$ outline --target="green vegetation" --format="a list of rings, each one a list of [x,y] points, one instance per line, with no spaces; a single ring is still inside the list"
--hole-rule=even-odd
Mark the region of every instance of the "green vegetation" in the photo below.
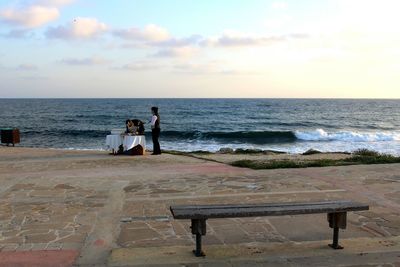
[[[323,153],[317,150],[311,149],[310,149],[305,152],[301,154],[304,155],[310,155]]]
[[[235,154],[286,154],[286,152],[271,150],[252,149],[247,149],[239,148],[232,153]]]
[[[232,166],[248,168],[255,169],[268,169],[291,168],[296,168],[317,167],[333,166],[342,165],[349,165],[347,164],[335,164],[338,162],[335,160],[331,160],[325,159],[321,160],[299,161],[290,160],[284,159],[286,160],[272,160],[268,161],[252,160],[241,160],[235,161],[231,163]]]
[[[255,169],[269,169],[292,168],[322,167],[371,164],[381,164],[400,163],[400,157],[386,154],[381,154],[377,152],[366,149],[361,149],[352,153],[350,157],[342,159],[299,159],[265,160],[240,160],[230,163],[232,166]],[[220,162],[217,160],[202,156],[215,154],[211,152],[199,150],[199,151],[184,152],[171,150],[163,152],[169,154],[186,156],[215,162]],[[277,154],[277,151],[268,151],[248,149],[238,149],[233,152],[228,154],[265,154],[272,153]],[[319,154],[319,151],[308,151],[308,153],[303,153],[303,155],[308,155]]]
[[[299,168],[316,167],[339,166],[353,165],[370,164],[381,164],[396,163],[400,163],[400,157],[398,157],[386,154],[381,154],[377,152],[368,150],[367,149],[363,149],[354,152],[351,157],[343,159],[339,159],[335,160],[331,159],[300,160],[290,160],[286,159],[282,160],[271,160],[267,161],[257,160],[243,160],[235,161],[231,163],[232,166],[248,168],[255,169],[267,169],[290,168]]]
[[[353,155],[360,156],[365,156],[376,157],[381,155],[377,152],[372,150],[364,149],[359,149],[355,151],[354,150]]]
[[[199,150],[195,151],[187,152],[172,150],[163,150],[164,153],[175,155],[179,155],[190,156],[191,154],[195,154],[204,155],[215,154],[209,151]]]
[[[239,148],[234,151],[234,154],[259,154],[263,153],[263,150],[259,149],[247,149]]]

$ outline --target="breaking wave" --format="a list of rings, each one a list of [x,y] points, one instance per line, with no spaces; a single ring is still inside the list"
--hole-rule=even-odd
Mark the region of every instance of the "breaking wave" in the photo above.
[[[333,132],[329,133],[322,129],[317,129],[313,131],[296,131],[295,135],[297,139],[305,141],[336,141],[359,142],[371,142],[394,141],[400,141],[400,132],[368,132],[370,133],[365,132],[341,131]]]
[[[248,131],[222,132],[180,131],[161,131],[161,138],[165,140],[172,141],[214,141],[219,143],[234,144],[246,143],[251,144],[263,144],[286,143],[291,143],[305,141],[323,141],[327,142],[332,141],[359,142],[373,142],[396,141],[400,141],[400,132],[393,131],[391,132],[368,132],[342,131],[328,132],[322,129],[317,129],[310,131]],[[25,131],[21,134],[28,136],[51,136],[55,137],[84,138],[104,138],[110,131],[100,130],[45,130],[41,131]],[[151,132],[147,130],[146,136],[151,139]]]

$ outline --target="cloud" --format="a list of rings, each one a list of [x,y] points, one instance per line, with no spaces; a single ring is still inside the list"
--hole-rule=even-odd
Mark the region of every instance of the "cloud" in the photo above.
[[[28,28],[35,28],[43,25],[56,19],[60,16],[59,10],[55,7],[41,6],[35,5],[33,6],[24,7],[20,9],[10,8],[0,10],[0,18],[6,23],[13,25],[20,26]]]
[[[121,70],[140,71],[144,71],[158,69],[162,68],[163,66],[159,64],[156,64],[152,62],[142,61],[137,61],[139,62],[135,62],[124,65],[121,67],[114,68],[114,69]]]
[[[233,68],[225,62],[217,61],[209,61],[209,62],[197,64],[193,63],[178,64],[173,66],[173,71],[177,73],[197,75],[256,75],[260,74],[259,72]]]
[[[221,36],[214,38],[209,38],[203,41],[201,45],[219,47],[217,46],[226,47],[234,47],[257,46],[265,46],[283,42],[288,41],[291,39],[301,39],[308,38],[308,35],[304,34],[291,34],[285,35],[267,36],[249,35],[233,32],[227,32]]]
[[[179,53],[179,50],[183,51],[186,50],[182,47],[198,46],[199,43],[205,39],[199,35],[192,35],[192,36],[181,38],[175,38],[171,37],[170,39],[164,41],[154,42],[133,42],[123,44],[118,47],[126,49],[145,49],[150,47],[154,47],[162,49],[159,54],[168,54],[170,55]],[[182,49],[176,49],[180,47]]]
[[[172,65],[165,65],[153,62],[154,61],[136,61],[138,62],[133,62],[122,66],[113,68],[113,69],[117,70],[136,71],[151,71],[157,69],[167,69],[171,71],[176,73],[187,74],[199,75],[212,74],[221,74],[225,75],[238,74],[244,74],[244,72],[237,70],[230,69],[226,69],[221,67],[221,62],[217,61],[212,61],[204,63],[188,63]]]
[[[23,80],[34,81],[46,80],[49,78],[45,76],[23,76],[19,78]]]
[[[219,70],[219,74],[226,75],[262,75],[262,72],[249,70],[245,70],[229,69],[225,69],[220,71]]]
[[[198,64],[190,63],[186,63],[184,64],[178,64],[173,66],[173,70],[178,73],[193,74],[199,75],[200,74],[208,74],[218,72],[218,70],[215,63],[208,63]]]
[[[154,43],[150,43],[150,45],[153,44],[151,45],[166,47],[183,47],[193,45],[195,45],[205,39],[200,35],[190,35],[192,36],[181,38],[173,38],[171,37],[170,39],[163,41]]]
[[[38,70],[38,67],[36,65],[30,64],[20,64],[17,68],[17,70],[22,71],[34,71]]]
[[[230,30],[226,31],[220,35],[213,37],[205,37],[201,35],[195,34],[185,37],[178,38],[171,35],[168,30],[154,24],[150,24],[142,29],[138,28],[122,29],[114,30],[112,34],[118,37],[131,42],[121,45],[122,48],[143,49],[150,47],[155,47],[161,49],[152,56],[161,57],[187,57],[193,55],[202,47],[241,47],[262,46],[266,46],[278,43],[289,41],[293,39],[302,39],[310,37],[305,34],[298,33],[282,35],[265,35],[245,33]],[[289,16],[284,19],[290,20]]]
[[[207,46],[211,46],[218,47],[216,46],[229,47],[250,46],[252,46],[276,42],[284,41],[284,39],[280,37],[279,38],[275,37],[271,37],[267,38],[263,37],[239,36],[225,35],[215,38],[209,38],[202,42],[203,45]]]
[[[67,58],[60,60],[60,63],[68,65],[83,66],[106,65],[105,64],[111,63],[111,61],[100,57],[92,57],[88,58],[83,58],[79,59],[75,58]]]
[[[61,7],[72,3],[76,1],[74,0],[38,0],[37,3],[41,5],[46,6]]]
[[[100,36],[102,34],[107,31],[108,28],[106,24],[99,21],[95,18],[78,17],[71,22],[63,26],[51,27],[47,30],[46,35],[48,38],[59,39],[88,39]]]
[[[29,30],[23,29],[15,29],[17,30],[12,30],[5,34],[0,35],[7,38],[13,38],[18,39],[29,38],[34,36],[34,33]]]
[[[148,48],[148,45],[141,43],[124,43],[119,46],[120,48],[129,49],[141,49]]]
[[[281,42],[286,40],[286,38],[281,36],[263,37],[255,37],[245,36],[241,37],[235,36],[225,36],[227,35],[220,37],[217,41],[217,45],[224,46],[251,46],[266,45],[278,42]]]
[[[310,35],[309,34],[301,33],[293,33],[286,36],[291,39],[306,39],[310,38]]]
[[[6,8],[0,10],[0,17],[1,21],[8,24],[20,27],[29,28],[36,28],[55,20],[60,17],[60,7],[70,4],[76,0],[35,0],[33,1],[26,1],[19,5]]]
[[[115,30],[113,33],[114,35],[127,40],[143,41],[150,42],[161,42],[170,39],[170,35],[168,31],[167,30],[163,28],[153,24],[149,24],[142,29],[138,28],[123,29]]]
[[[190,57],[194,55],[198,50],[196,48],[188,46],[183,46],[185,47],[178,47],[163,49],[154,54],[153,57]]]

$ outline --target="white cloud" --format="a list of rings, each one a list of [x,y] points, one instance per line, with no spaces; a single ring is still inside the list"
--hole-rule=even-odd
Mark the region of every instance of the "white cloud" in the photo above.
[[[103,58],[94,56],[95,57],[83,58],[67,58],[60,60],[61,63],[69,65],[85,66],[102,65],[110,63],[112,61]]]
[[[24,71],[34,71],[38,70],[38,67],[36,65],[30,64],[20,64],[17,68],[17,70]]]
[[[149,47],[145,44],[141,43],[134,42],[136,43],[125,43],[118,46],[119,47],[125,49],[142,49],[147,48]]]
[[[114,69],[121,70],[140,71],[142,71],[153,70],[162,68],[163,66],[159,64],[155,64],[154,62],[141,61],[137,61],[139,62],[135,62],[124,65],[121,67],[116,68]]]
[[[15,29],[10,31],[6,34],[3,34],[1,35],[7,38],[13,38],[18,39],[29,38],[34,36],[34,33],[32,31],[25,29]]]
[[[199,35],[192,35],[188,37],[178,38],[172,37],[164,41],[152,42],[140,41],[142,42],[136,41],[131,42],[122,44],[122,45],[118,46],[125,49],[145,49],[151,47],[155,47],[161,49],[159,52],[165,54],[170,54],[168,55],[177,54],[184,54],[184,53],[188,54],[189,50],[187,47],[192,47],[192,52],[196,52],[194,47],[198,46],[205,39]]]
[[[227,31],[222,35],[217,37],[213,37],[209,38],[202,42],[202,45],[209,46],[234,47],[259,46],[265,46],[283,42],[287,41],[291,39],[299,39],[308,38],[307,34],[299,34],[277,35],[265,36],[257,35],[245,34],[238,32],[231,31]]]
[[[211,63],[204,64],[186,63],[184,64],[178,64],[173,66],[173,70],[176,72],[180,73],[195,74],[207,74],[218,71],[217,70],[216,65]]]
[[[56,19],[60,16],[59,10],[55,7],[52,7],[35,5],[33,6],[24,7],[20,9],[12,8],[7,8],[0,11],[0,18],[6,23],[18,26],[22,26],[28,28],[33,28],[41,26]]]
[[[302,39],[310,37],[305,34],[267,35],[265,35],[246,33],[230,30],[225,31],[221,35],[212,37],[204,37],[200,35],[193,35],[186,37],[175,37],[170,34],[167,29],[161,27],[153,24],[151,24],[142,29],[136,28],[113,30],[113,35],[131,42],[121,45],[122,48],[144,49],[151,47],[156,47],[160,49],[154,56],[165,57],[186,57],[191,56],[197,52],[202,47],[243,47],[266,46],[278,43],[289,41],[293,39]],[[285,20],[290,20],[290,17],[285,17]]]
[[[44,6],[48,6],[59,7],[67,5],[72,3],[76,1],[74,0],[38,0],[37,3]]]
[[[194,55],[198,50],[198,49],[193,47],[187,46],[183,46],[185,47],[178,47],[163,49],[159,51],[155,54],[152,56],[157,57],[190,57]]]
[[[201,35],[190,35],[192,36],[181,38],[174,38],[172,37],[162,42],[150,43],[156,46],[169,47],[183,47],[187,46],[196,45],[204,39]]]
[[[35,0],[33,1],[27,1],[23,2],[19,5],[12,6],[0,10],[0,19],[4,22],[13,25],[21,27],[30,28],[36,28],[55,20],[60,17],[60,7],[70,4],[76,0]]]
[[[115,30],[113,33],[114,35],[124,39],[131,40],[141,41],[154,42],[161,42],[170,39],[170,35],[168,31],[167,30],[163,28],[153,24],[149,24],[142,29],[138,28],[123,29]]]
[[[71,22],[64,26],[52,27],[47,30],[46,35],[48,38],[63,39],[88,39],[100,36],[102,34],[107,31],[108,28],[106,24],[99,21],[95,18],[90,18],[78,17]]]
[[[179,73],[185,74],[200,75],[256,75],[261,73],[253,71],[236,68],[229,66],[226,62],[214,61],[203,63],[194,63],[178,64],[173,66],[173,71]]]
[[[34,76],[24,76],[20,77],[20,79],[24,80],[33,81],[37,81],[46,80],[49,78],[45,76],[40,76],[36,75]]]

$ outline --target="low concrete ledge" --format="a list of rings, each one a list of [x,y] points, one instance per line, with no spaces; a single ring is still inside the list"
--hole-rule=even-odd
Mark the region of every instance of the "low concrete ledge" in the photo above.
[[[254,266],[247,264],[270,263],[273,265],[292,266],[325,266],[350,265],[389,264],[400,263],[400,256],[398,252],[400,249],[400,237],[395,237],[391,238],[354,238],[341,240],[346,249],[340,251],[332,250],[327,246],[329,240],[306,242],[264,243],[251,243],[235,245],[211,245],[207,246],[207,258],[195,258],[187,246],[154,247],[142,248],[121,248],[113,249],[108,259],[108,266],[140,266],[144,265],[177,266],[182,266],[182,264],[201,263],[205,263],[215,266]]]

